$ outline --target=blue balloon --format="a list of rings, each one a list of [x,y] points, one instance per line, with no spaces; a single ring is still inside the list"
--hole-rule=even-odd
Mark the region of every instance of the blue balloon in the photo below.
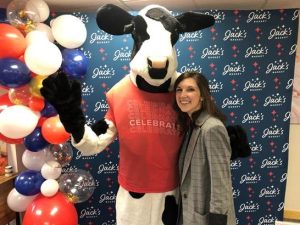
[[[3,23],[10,24],[9,21],[6,16],[6,11],[3,7],[3,9],[0,8],[0,23]]]
[[[47,142],[42,135],[41,129],[40,127],[36,127],[33,131],[33,132],[28,135],[24,138],[24,144],[27,149],[31,151],[36,152],[43,149],[49,145],[51,144]]]
[[[45,105],[43,109],[41,111],[41,116],[49,118],[49,117],[53,117],[53,116],[57,115],[57,111],[56,110],[49,102],[45,100]]]
[[[21,172],[16,178],[15,183],[15,187],[18,192],[23,195],[28,196],[36,195],[36,194],[40,193],[40,188],[42,184],[45,180],[41,174],[40,172],[32,170],[28,170]]]
[[[0,59],[0,84],[7,87],[12,88],[16,88],[26,84],[30,82],[31,78],[31,72],[25,64],[21,61],[17,59],[13,58],[4,58]]]
[[[69,77],[77,79],[79,78],[79,79],[83,78],[86,73],[87,73],[88,65],[88,61],[84,54],[81,50],[75,49],[64,49],[62,52],[62,59],[63,57],[62,65],[62,69]]]

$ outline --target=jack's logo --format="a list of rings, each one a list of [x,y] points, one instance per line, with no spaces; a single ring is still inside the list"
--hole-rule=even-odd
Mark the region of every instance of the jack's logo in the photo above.
[[[100,216],[101,214],[101,210],[97,208],[95,208],[92,206],[81,210],[80,212],[80,216],[78,216],[82,219],[83,218],[87,218],[91,219],[92,218],[96,218]]]
[[[131,55],[131,51],[128,47],[127,45],[126,47],[122,47],[122,48],[115,51],[114,54],[113,61],[119,61],[117,60],[124,61],[130,61]]]
[[[100,65],[100,66],[93,69],[92,76],[93,79],[99,78],[100,79],[107,79],[113,77],[115,74],[115,69],[113,67],[109,67],[105,64],[104,66]]]
[[[240,206],[238,210],[238,212],[257,212],[259,209],[259,204],[252,201],[248,201],[250,202],[242,203]]]
[[[275,74],[282,73],[286,72],[289,68],[289,66],[288,62],[283,62],[280,58],[280,60],[277,61],[277,60],[269,64],[268,64],[266,72],[266,74]]]
[[[236,62],[233,62],[227,65],[225,65],[223,70],[222,75],[240,75],[245,72],[245,66],[243,64],[239,64],[236,60]]]
[[[259,112],[255,110],[256,111],[251,111],[248,113],[244,114],[243,118],[242,123],[261,123],[259,122],[263,121],[264,117],[263,113],[259,113]]]
[[[242,165],[241,161],[238,159],[236,160],[231,161],[230,166],[232,170],[239,169]]]
[[[279,138],[284,134],[284,130],[276,125],[272,126],[270,126],[270,127],[263,130],[263,133],[262,138],[267,138],[265,137],[272,138]]]
[[[256,225],[274,225],[276,220],[277,220],[277,217],[274,216],[270,214],[268,215],[263,216],[265,217],[260,217],[258,221],[258,224]]]
[[[229,96],[229,98],[225,98],[223,101],[222,108],[240,108],[244,103],[244,99],[242,98],[240,98],[235,95],[233,96]]]
[[[109,43],[113,40],[113,36],[103,31],[99,30],[96,32],[94,32],[90,34],[90,38],[89,43],[92,44],[105,44]]]
[[[245,30],[241,30],[240,27],[235,27],[237,28],[232,28],[229,30],[225,31],[223,40],[225,41],[229,40],[230,41],[240,41],[244,40],[247,36],[247,32]]]
[[[254,23],[262,23],[266,22],[271,19],[271,13],[269,11],[263,10],[257,10],[250,12],[248,16],[248,18],[246,22],[249,23],[253,22]]]
[[[259,144],[254,141],[254,142],[249,143],[250,149],[251,147],[251,152],[254,154],[256,154],[262,151],[262,144]]]
[[[221,82],[217,82],[216,79],[212,79],[214,80],[209,80],[209,87],[211,92],[220,92],[223,88],[223,83]]]
[[[108,104],[105,99],[100,99],[102,100],[98,101],[95,103],[94,112],[98,112],[98,111],[102,112],[106,112],[107,111],[109,107]]]
[[[214,46],[209,46],[208,48],[204,48],[202,52],[201,58],[203,59],[204,58],[213,59],[220,58],[224,55],[224,51],[222,47],[218,47],[217,45],[212,45]]]
[[[265,99],[265,101],[263,105],[263,106],[267,107],[265,106],[282,106],[286,101],[286,97],[284,96],[282,96],[278,93],[274,94],[270,95],[272,96],[267,96]]]
[[[91,85],[87,85],[84,81],[82,84],[82,96],[89,96],[94,93],[94,87]]]
[[[215,10],[211,10],[207,12],[205,12],[206,15],[210,15],[214,17],[215,21],[215,23],[222,23],[225,19],[225,13],[223,11]]]
[[[116,194],[114,192],[110,191],[100,195],[99,200],[98,202],[101,203],[115,203],[116,198]]]
[[[181,72],[179,73],[184,73],[190,71],[196,71],[200,73],[202,72],[202,69],[200,65],[196,65],[193,61],[193,63],[188,63],[188,64],[181,67],[179,71]]]
[[[81,159],[86,160],[92,160],[96,158],[97,154],[87,156],[83,156],[81,152],[79,151],[78,150],[75,158],[77,160]]]
[[[271,186],[269,186],[265,188],[262,188],[260,192],[259,197],[275,197],[279,195],[280,193],[280,191],[278,187],[274,187],[273,185]]]
[[[259,91],[263,90],[266,86],[266,82],[264,80],[260,80],[258,77],[254,79],[250,79],[252,80],[246,82],[244,86],[243,91],[248,91],[246,90],[253,91]]]
[[[187,32],[183,34],[180,34],[179,41],[180,42],[184,41],[188,42],[192,42],[199,41],[201,38],[202,40],[203,34],[201,30],[193,32]]]
[[[248,47],[246,50],[245,58],[261,58],[268,54],[268,48],[266,46],[262,46],[261,44],[256,45],[255,43],[252,47]]]
[[[105,162],[104,164],[100,164],[98,167],[97,175],[98,174],[106,174],[117,173],[118,169],[118,165],[110,161],[111,162]]]
[[[261,168],[278,168],[278,167],[282,166],[282,163],[283,165],[282,159],[279,158],[278,160],[275,156],[271,157],[267,157],[269,158],[263,160],[261,164]]]
[[[253,172],[248,172],[248,173],[241,176],[240,183],[241,184],[245,183],[248,184],[259,183],[257,182],[261,181],[261,175],[259,174],[257,174]]]
[[[284,39],[289,38],[292,34],[292,29],[288,27],[285,27],[285,25],[281,25],[283,26],[278,26],[275,28],[271,29],[268,37],[269,40],[274,39]]]

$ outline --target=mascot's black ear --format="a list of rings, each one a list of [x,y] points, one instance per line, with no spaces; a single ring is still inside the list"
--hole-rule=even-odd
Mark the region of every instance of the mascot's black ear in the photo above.
[[[239,125],[236,125],[232,126],[230,125],[226,127],[228,134],[230,138],[230,143],[232,151],[231,161],[238,158],[241,157],[247,157],[251,155],[251,149],[249,145],[246,131]]]
[[[210,15],[202,14],[195,12],[186,12],[182,14],[175,17],[180,23],[181,26],[180,33],[191,32],[193,32],[199,30],[204,29],[213,25],[214,25],[215,21],[214,17]]]
[[[123,9],[115,5],[111,4],[107,4],[97,9],[96,17],[96,21],[99,28],[108,33],[114,35],[121,35],[131,33],[131,30],[127,28],[131,25],[131,24],[133,17],[132,15]]]

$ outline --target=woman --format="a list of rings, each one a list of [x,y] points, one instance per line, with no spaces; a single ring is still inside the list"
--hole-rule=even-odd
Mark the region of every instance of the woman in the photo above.
[[[180,186],[180,209],[178,221],[179,225],[236,225],[234,205],[232,191],[230,164],[231,151],[230,142],[227,131],[224,125],[226,118],[217,108],[211,97],[208,82],[204,76],[196,72],[187,72],[178,77],[174,85],[174,89],[176,93],[176,100],[174,107],[178,115],[178,126],[181,133],[186,135],[185,136],[181,149],[179,160]]]

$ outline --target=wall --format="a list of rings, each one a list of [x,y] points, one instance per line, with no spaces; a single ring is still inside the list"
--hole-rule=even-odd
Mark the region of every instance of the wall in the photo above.
[[[179,65],[177,71],[197,70],[202,72],[208,76],[216,102],[228,116],[230,124],[243,124],[249,135],[253,154],[249,159],[242,159],[232,162],[232,166],[234,185],[234,194],[238,219],[237,223],[241,225],[247,224],[256,225],[264,221],[263,225],[269,225],[277,219],[282,219],[284,200],[288,152],[289,118],[292,91],[291,83],[294,70],[296,37],[298,32],[297,15],[294,10],[238,11],[212,11],[207,12],[212,14],[217,18],[217,22],[213,29],[208,29],[190,34],[182,35],[176,45]],[[102,118],[107,109],[104,93],[128,72],[128,63],[132,41],[130,35],[118,36],[112,36],[96,29],[91,15],[79,14],[77,15],[85,19],[88,30],[88,38],[82,49],[89,57],[91,63],[89,68],[88,75],[84,80],[84,108],[89,122]],[[117,187],[116,176],[118,146],[116,142],[104,152],[95,156],[83,157],[78,153],[71,166],[65,170],[84,167],[90,170],[99,184],[91,201],[81,204],[77,207],[82,225],[91,221],[113,223],[115,211],[113,206]],[[100,215],[97,219],[89,215],[92,209]],[[275,64],[276,69],[267,72],[268,68]],[[277,66],[276,62],[285,62]],[[275,94],[279,95],[278,99]]]

